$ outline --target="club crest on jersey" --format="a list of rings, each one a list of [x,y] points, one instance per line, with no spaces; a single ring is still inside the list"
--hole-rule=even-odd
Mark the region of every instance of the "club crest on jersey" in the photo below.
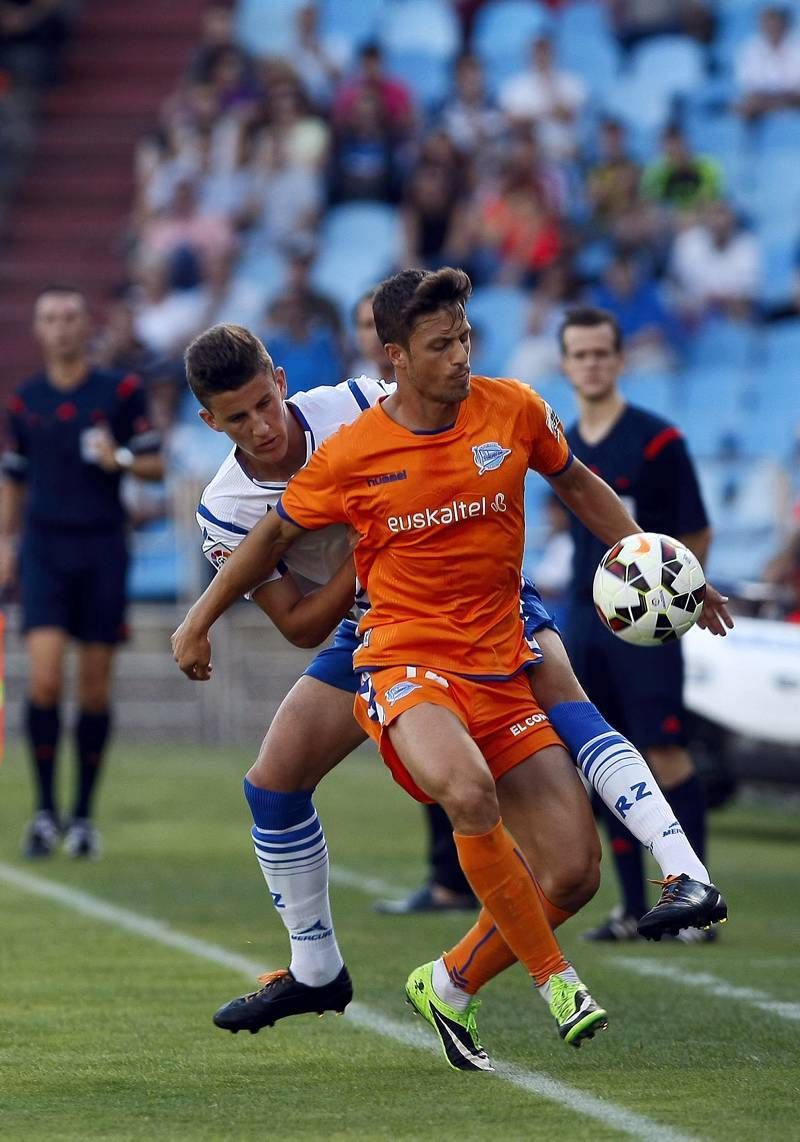
[[[402,681],[393,685],[386,692],[385,699],[391,706],[414,691],[421,688],[419,684],[407,681]]]
[[[208,557],[215,568],[219,570],[225,563],[232,553],[232,549],[223,544],[216,544],[208,553]]]
[[[479,476],[499,468],[511,453],[511,449],[505,449],[497,441],[490,441],[472,447],[473,458],[478,470]]]

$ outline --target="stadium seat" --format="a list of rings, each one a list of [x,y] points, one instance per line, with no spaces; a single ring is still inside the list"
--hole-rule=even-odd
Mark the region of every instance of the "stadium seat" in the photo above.
[[[781,322],[767,327],[763,334],[765,364],[768,369],[777,368],[800,378],[800,318]],[[795,392],[800,393],[799,387]]]
[[[677,388],[678,383],[675,377],[658,373],[645,373],[625,372],[620,386],[627,401],[666,419],[674,419],[678,395]]]
[[[323,35],[332,36],[345,39],[356,48],[365,42],[377,36],[382,18],[385,13],[385,0],[321,0],[320,9],[320,25]]]
[[[313,272],[315,286],[334,296],[347,312],[361,295],[395,267],[400,252],[400,236],[399,217],[396,209],[386,204],[377,202],[344,203],[330,210],[323,221],[319,253]]]
[[[782,150],[793,151],[796,159],[797,151],[800,146],[800,112],[788,110],[772,112],[764,117],[759,125],[758,132],[761,149],[765,154],[774,150]]]
[[[608,91],[618,76],[620,68],[620,52],[603,5],[581,0],[565,7],[560,14],[556,28],[556,56],[561,67],[579,74],[595,96],[602,96]]]
[[[688,341],[688,364],[700,370],[708,368],[713,372],[714,368],[742,369],[755,358],[758,346],[758,339],[752,326],[742,322],[736,322],[722,318],[713,318],[704,322],[700,328]]]
[[[683,94],[702,84],[705,74],[705,59],[703,50],[697,42],[689,37],[677,35],[665,35],[646,40],[632,49],[631,70],[639,79],[650,84],[667,97]]]
[[[393,50],[387,54],[387,69],[391,75],[405,82],[411,90],[416,100],[426,108],[434,108],[443,102],[451,89],[452,77],[452,65],[449,59],[417,50]]]
[[[288,53],[292,46],[294,35],[294,15],[303,4],[303,0],[239,0],[236,10],[235,21],[236,38],[242,47],[257,57]]]
[[[512,350],[524,334],[528,305],[528,298],[523,290],[506,286],[490,285],[476,288],[469,302],[469,318],[476,331],[475,344],[473,352],[473,368],[475,372],[490,375],[502,375]]]
[[[510,75],[524,68],[528,62],[530,42],[536,35],[552,30],[551,18],[546,9],[534,0],[498,0],[482,7],[476,16],[472,40],[473,49],[481,59],[486,69],[490,85],[495,86]]]
[[[795,256],[800,234],[787,234],[782,227],[774,231],[764,230],[759,232],[762,248],[762,270],[759,300],[768,305],[781,305],[789,301],[792,295],[795,277]]]
[[[379,38],[386,52],[415,53],[449,61],[453,58],[460,46],[460,30],[453,9],[442,0],[395,0],[384,13],[379,29]]]
[[[621,120],[630,128],[650,133],[647,150],[648,155],[653,153],[653,135],[664,126],[669,116],[671,108],[670,96],[645,76],[632,72],[621,76],[619,80],[605,95],[603,103],[605,113]]]
[[[135,601],[174,601],[182,590],[186,573],[185,562],[180,556],[176,529],[173,521],[164,519],[151,522],[134,530],[131,536],[131,559],[128,581],[129,597]]]
[[[738,448],[741,429],[739,405],[740,381],[738,374],[729,367],[722,365],[715,368],[695,368],[684,371],[678,377],[675,398],[675,420],[686,436],[693,453],[700,457],[713,457],[721,455],[727,449]]]

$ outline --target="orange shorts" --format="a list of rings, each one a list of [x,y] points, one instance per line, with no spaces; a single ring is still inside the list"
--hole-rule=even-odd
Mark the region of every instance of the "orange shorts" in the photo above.
[[[563,744],[532,695],[526,671],[504,681],[482,681],[420,666],[412,667],[400,666],[362,674],[360,689],[355,698],[354,712],[357,722],[376,743],[383,759],[397,783],[418,801],[430,804],[432,800],[412,779],[390,742],[387,729],[402,713],[420,704],[428,703],[450,709],[462,723],[481,751],[495,780],[532,755],[549,746]]]

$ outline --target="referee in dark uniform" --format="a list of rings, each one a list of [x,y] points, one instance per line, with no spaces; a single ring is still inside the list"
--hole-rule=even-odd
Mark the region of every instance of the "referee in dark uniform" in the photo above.
[[[568,311],[560,331],[562,369],[574,388],[579,408],[578,420],[566,432],[573,454],[615,489],[643,530],[664,533],[682,540],[704,564],[711,535],[694,468],[680,430],[660,417],[626,403],[617,385],[623,366],[621,330],[613,314],[589,307]],[[681,644],[676,641],[654,649],[628,645],[611,634],[597,619],[592,598],[593,576],[605,549],[573,516],[571,526],[575,546],[566,644],[576,675],[603,715],[641,750],[665,793],[689,841],[702,861],[705,857],[705,807],[702,789],[686,746],[686,719],[682,696],[684,676]],[[611,813],[603,811],[624,900],[606,922],[586,936],[604,940],[636,939],[636,922],[647,909],[641,848]],[[711,933],[692,932],[700,939]]]
[[[92,820],[92,800],[109,735],[112,665],[116,646],[125,638],[126,520],[120,497],[121,476],[129,472],[143,479],[160,479],[163,473],[158,440],[148,421],[143,393],[137,376],[92,368],[88,353],[90,326],[85,297],[70,288],[47,288],[34,305],[34,332],[43,353],[45,370],[18,387],[10,402],[0,510],[0,585],[7,589],[19,579],[23,628],[31,667],[26,722],[35,779],[37,809],[23,840],[23,852],[30,858],[50,856],[63,836],[65,850],[74,857],[96,857],[100,841]],[[69,638],[79,642],[76,731],[77,781],[70,815],[62,820],[54,800],[54,781],[59,740],[64,658]]]

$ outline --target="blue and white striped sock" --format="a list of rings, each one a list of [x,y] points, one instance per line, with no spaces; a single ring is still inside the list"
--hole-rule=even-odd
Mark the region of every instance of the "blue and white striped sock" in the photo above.
[[[651,853],[658,863],[665,877],[683,873],[709,884],[709,874],[689,843],[671,807],[661,791],[643,756],[626,738],[613,729],[593,704],[586,702],[567,702],[558,704],[548,711],[549,718],[584,776],[610,810]]]
[[[256,857],[273,899],[273,903],[290,937],[291,953],[290,971],[299,982],[317,987],[332,981],[342,969],[343,961],[334,932],[328,891],[329,863],[326,841],[309,791],[286,794],[260,789],[245,779],[244,790],[255,822],[251,832]]]

